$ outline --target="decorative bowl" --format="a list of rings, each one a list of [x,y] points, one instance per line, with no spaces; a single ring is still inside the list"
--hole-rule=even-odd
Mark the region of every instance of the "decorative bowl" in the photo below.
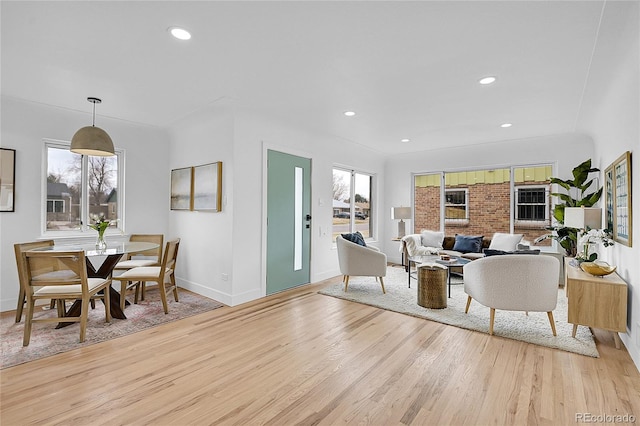
[[[595,276],[604,276],[608,275],[612,273],[616,270],[616,267],[610,265],[605,262],[599,261],[594,262],[583,262],[579,265],[583,271]]]

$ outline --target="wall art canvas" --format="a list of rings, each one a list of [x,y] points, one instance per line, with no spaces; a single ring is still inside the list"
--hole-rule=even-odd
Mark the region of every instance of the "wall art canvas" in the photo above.
[[[193,210],[204,210],[217,212],[221,210],[222,171],[222,161],[193,167],[194,169],[193,202]]]
[[[175,169],[171,171],[171,210],[192,210],[192,204],[193,178],[192,180],[193,170],[192,166],[185,168]]]
[[[14,149],[0,148],[0,212],[15,212],[15,160],[16,152]]]

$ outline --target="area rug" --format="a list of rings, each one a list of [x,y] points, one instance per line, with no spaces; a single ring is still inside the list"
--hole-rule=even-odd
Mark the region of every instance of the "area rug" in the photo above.
[[[112,319],[110,324],[105,322],[104,306],[101,301],[96,301],[96,309],[90,309],[86,333],[86,340],[79,344],[79,322],[61,329],[55,329],[56,323],[33,323],[29,347],[23,347],[24,317],[20,323],[15,323],[15,315],[0,319],[1,345],[1,365],[2,369],[49,356],[130,334],[218,308],[224,305],[214,300],[186,291],[179,291],[179,302],[175,302],[170,294],[169,301],[169,314],[164,314],[158,287],[149,287],[146,291],[145,300],[135,304],[128,305],[125,310],[126,320]],[[37,312],[40,317],[50,316],[55,317],[55,311]]]
[[[451,288],[451,298],[447,298],[447,309],[428,309],[417,305],[417,282],[412,279],[411,288],[408,288],[407,273],[401,268],[389,267],[384,281],[386,294],[382,293],[380,285],[373,277],[350,277],[349,286],[345,294],[343,284],[331,285],[319,291],[320,294],[331,296],[433,321],[488,334],[490,309],[473,300],[468,314],[464,313],[467,297],[463,290],[462,279],[454,275]],[[494,335],[562,350],[592,357],[599,357],[593,336],[588,327],[579,326],[575,339],[571,336],[573,325],[567,322],[567,301],[564,290],[560,288],[557,306],[553,313],[556,324],[557,336],[553,336],[547,315],[543,312],[530,312],[528,316],[523,312],[496,311],[494,327]]]

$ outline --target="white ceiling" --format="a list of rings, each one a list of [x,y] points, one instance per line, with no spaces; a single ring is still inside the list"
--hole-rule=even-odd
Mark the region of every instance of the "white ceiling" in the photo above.
[[[331,134],[368,146],[381,153],[395,153],[574,132],[603,8],[603,1],[415,1],[223,2],[209,1],[41,2],[1,1],[2,95],[89,113],[88,95],[102,98],[103,103],[97,106],[97,125],[101,116],[164,127],[216,101],[263,110],[314,130]],[[175,40],[166,32],[169,26],[184,26],[194,35],[189,42]],[[499,81],[488,87],[476,82],[485,75],[496,75]],[[358,114],[348,119],[342,113],[350,109]],[[498,127],[506,121],[514,124],[509,130]],[[411,143],[400,143],[401,138],[411,138]]]

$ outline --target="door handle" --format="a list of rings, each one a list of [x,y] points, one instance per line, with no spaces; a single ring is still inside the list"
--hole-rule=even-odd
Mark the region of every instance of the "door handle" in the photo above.
[[[306,215],[306,220],[309,221],[311,220],[311,215],[309,214]]]

